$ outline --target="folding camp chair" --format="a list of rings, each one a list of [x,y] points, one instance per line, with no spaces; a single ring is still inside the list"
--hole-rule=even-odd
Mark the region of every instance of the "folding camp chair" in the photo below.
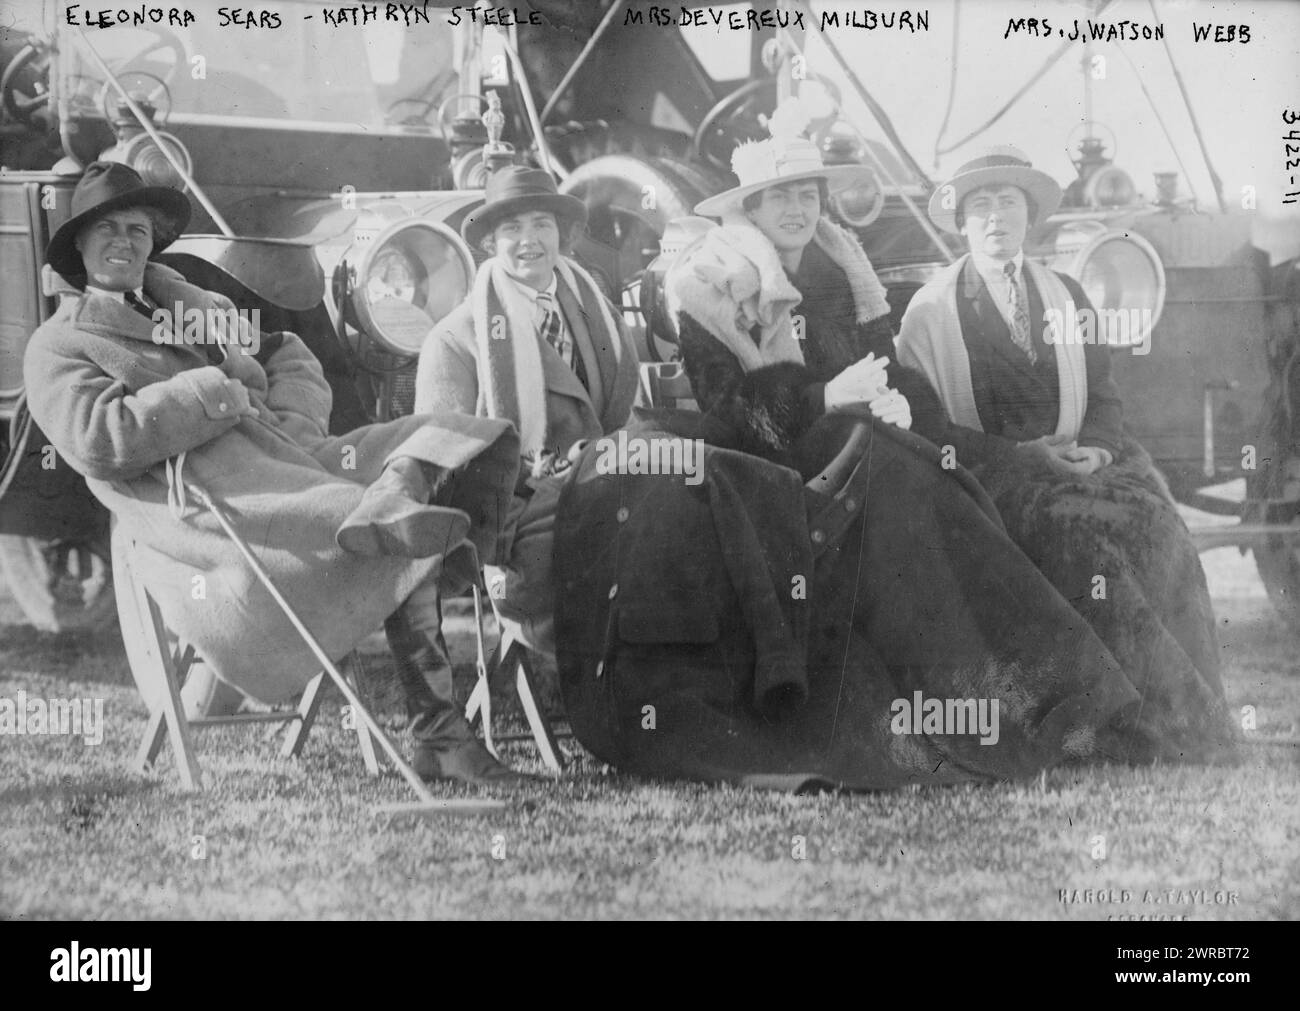
[[[145,669],[137,671],[145,697],[156,700],[132,765],[142,773],[154,764],[169,738],[183,788],[189,792],[204,789],[201,767],[194,748],[193,732],[213,726],[270,723],[289,723],[280,751],[282,757],[298,757],[320,709],[326,675],[323,670],[309,681],[295,710],[216,716],[187,716],[180,692],[199,658],[193,645],[181,642],[169,632],[155,599],[131,572],[118,586],[118,593],[133,593],[132,601],[119,600],[119,609],[143,621],[148,642],[134,661]],[[375,742],[364,720],[356,715],[356,726],[363,762],[371,776],[379,773]],[[353,652],[345,662],[352,671],[349,682],[355,687],[357,656]]]
[[[293,723],[282,752],[297,755],[317,713],[324,676],[328,675],[353,709],[366,768],[373,774],[378,774],[376,742],[418,798],[417,803],[380,805],[376,814],[403,815],[477,814],[504,808],[504,801],[484,799],[441,799],[432,794],[375,719],[349,679],[343,676],[284,596],[230,520],[223,507],[200,483],[181,480],[184,453],[174,462],[168,461],[169,497],[178,486],[208,510],[323,667],[322,672],[308,684],[296,713],[216,718],[215,723],[260,722],[278,718]],[[193,648],[179,643],[174,653],[170,648],[169,635],[156,603],[142,587],[143,614],[147,614],[159,648],[160,662],[154,675],[163,679],[163,699],[156,716],[151,716],[139,754],[140,764],[147,765],[159,752],[164,732],[171,737],[185,789],[201,789],[202,779],[188,731],[192,725],[207,725],[208,721],[187,719],[180,702],[179,679],[194,661]]]

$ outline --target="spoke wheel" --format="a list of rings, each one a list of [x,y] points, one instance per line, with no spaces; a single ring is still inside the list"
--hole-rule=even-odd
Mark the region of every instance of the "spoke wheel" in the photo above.
[[[110,626],[115,614],[111,567],[107,540],[50,540],[34,537],[0,535],[0,571],[10,592],[31,625],[49,632],[98,631]]]
[[[1263,544],[1253,549],[1256,566],[1269,598],[1279,615],[1291,628],[1300,629],[1300,540],[1277,537],[1269,537]],[[1291,505],[1290,525],[1294,527],[1300,527],[1300,513]],[[1269,518],[1274,522],[1286,522],[1287,517],[1275,515]]]

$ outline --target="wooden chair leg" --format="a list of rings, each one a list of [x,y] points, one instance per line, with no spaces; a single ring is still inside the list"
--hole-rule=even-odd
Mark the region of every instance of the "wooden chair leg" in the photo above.
[[[565,763],[549,721],[541,712],[536,700],[536,682],[528,652],[522,644],[516,642],[512,647],[516,674],[515,687],[526,715],[535,741],[547,767],[557,774],[562,772]]]
[[[491,756],[499,761],[501,757],[494,742],[491,707],[491,672],[497,670],[498,659],[502,654],[503,646],[499,641],[490,658],[485,658],[483,626],[484,619],[481,591],[479,585],[473,585],[473,594],[475,617],[476,651],[476,665],[477,679],[466,705],[465,717],[470,727],[474,726],[476,719],[481,716],[484,746]],[[499,615],[497,621],[500,628]],[[493,609],[495,616],[495,603]]]
[[[161,705],[150,714],[133,765],[135,771],[143,773],[155,762],[166,740],[165,711]]]
[[[321,703],[325,674],[322,670],[309,682],[304,691],[298,707],[297,716],[290,721],[280,752],[282,758],[295,758],[299,756],[319,710]]]
[[[477,632],[479,678],[467,702],[466,717],[472,727],[476,717],[482,716],[485,748],[495,757],[501,760],[492,739],[491,702],[491,679],[504,670],[514,670],[514,686],[527,718],[532,736],[547,767],[558,774],[564,769],[565,761],[549,722],[542,713],[536,701],[536,683],[528,647],[517,638],[512,628],[502,619],[494,598],[489,594],[499,634],[497,644],[489,660],[484,661],[483,650],[481,595],[480,586],[473,587]]]
[[[361,715],[354,712],[355,730],[358,736],[358,742],[364,765],[369,776],[380,776],[380,768],[374,739]],[[352,688],[360,694],[360,678],[358,673],[361,661],[358,653],[354,651],[346,659],[346,668],[345,675]]]
[[[167,737],[166,708],[160,704],[150,715],[133,763],[134,770],[141,773],[145,772],[157,761]],[[169,670],[175,673],[178,694],[184,684],[195,658],[193,647],[179,647],[174,654],[168,647],[165,639],[157,640],[155,627],[156,671],[166,682]],[[140,610],[148,614],[148,602]]]
[[[194,753],[192,737],[179,693],[178,672],[173,668],[177,660],[168,648],[166,629],[160,610],[150,594],[145,590],[145,600],[159,650],[161,673],[166,690],[160,708],[162,722],[166,727],[183,787],[187,791],[203,790],[202,772]],[[180,659],[192,658],[194,652],[187,648]]]

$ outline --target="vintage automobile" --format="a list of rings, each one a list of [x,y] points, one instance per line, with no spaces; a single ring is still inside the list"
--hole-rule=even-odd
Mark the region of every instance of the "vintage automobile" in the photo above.
[[[300,333],[320,359],[335,391],[334,426],[339,430],[410,408],[415,354],[424,335],[466,293],[476,261],[457,231],[492,166],[516,158],[543,164],[590,207],[589,229],[576,252],[621,298],[647,364],[671,361],[675,346],[657,294],[665,266],[659,239],[701,199],[729,185],[728,154],[739,140],[757,136],[779,97],[796,90],[821,108],[816,135],[830,160],[860,160],[875,168],[879,185],[843,194],[832,210],[858,234],[886,285],[896,319],[918,287],[955,254],[922,213],[933,183],[830,36],[821,36],[815,74],[800,63],[811,38],[777,27],[700,39],[670,25],[654,31],[622,31],[631,15],[649,16],[653,5],[636,0],[534,3],[540,21],[500,28],[431,8],[428,23],[324,26],[345,7],[297,0],[264,2],[281,27],[232,32],[206,9],[186,27],[151,22],[87,30],[69,25],[62,2],[48,0],[3,36],[0,256],[0,571],[32,624],[54,630],[96,627],[115,615],[107,517],[79,478],[48,451],[23,406],[21,363],[26,340],[53,310],[57,280],[39,268],[45,243],[63,218],[81,167],[99,157],[126,160],[150,180],[188,187],[196,208],[191,230],[163,255],[194,281],[262,311],[263,327]],[[1151,449],[1180,501],[1239,520],[1198,534],[1203,544],[1251,547],[1270,596],[1289,619],[1300,617],[1300,440],[1299,289],[1294,259],[1276,265],[1250,243],[1250,214],[1197,207],[1164,181],[1152,201],[1110,156],[1102,126],[1087,123],[1075,145],[1077,177],[1031,254],[1075,275],[1101,309],[1146,311],[1131,338],[1150,340],[1150,355],[1125,355],[1117,368],[1132,431]],[[1243,480],[1236,500],[1217,490]]]

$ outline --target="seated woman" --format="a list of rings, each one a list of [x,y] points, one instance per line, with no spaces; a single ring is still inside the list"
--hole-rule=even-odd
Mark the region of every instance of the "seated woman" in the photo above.
[[[1143,702],[1093,631],[1004,533],[992,503],[965,469],[946,469],[936,447],[907,431],[909,405],[887,382],[889,328],[882,290],[856,240],[821,217],[825,194],[862,170],[823,167],[815,145],[782,129],[789,119],[778,110],[772,140],[739,149],[733,161],[742,185],[699,206],[724,221],[681,255],[669,272],[667,297],[679,308],[679,344],[702,413],[647,411],[624,433],[589,447],[561,501],[556,537],[558,661],[570,720],[579,739],[604,760],[642,774],[797,784],[816,779],[859,788],[1023,775],[1068,760],[1144,760],[1159,752],[1159,743],[1134,734]],[[696,445],[694,468],[678,479],[644,463],[687,458]]]
[[[925,382],[908,388],[918,431],[972,470],[993,499],[1011,537],[1094,629],[1144,700],[1138,727],[1166,759],[1211,758],[1232,742],[1220,678],[1214,618],[1199,557],[1165,484],[1145,451],[1122,430],[1122,405],[1111,375],[1108,346],[1063,342],[1051,320],[1094,311],[1079,284],[1024,257],[1025,234],[1055,211],[1062,192],[1017,149],[1004,146],[967,163],[931,197],[928,213],[937,226],[967,239],[971,250],[918,291],[903,318],[898,341],[899,360],[924,376]]]
[[[331,437],[327,432],[332,393],[314,356],[294,334],[261,334],[220,295],[197,288],[152,258],[176,238],[190,217],[189,200],[175,189],[147,186],[133,169],[118,163],[92,162],[72,195],[71,216],[50,239],[46,261],[79,291],[33,334],[25,353],[24,374],[32,415],[68,465],[81,474],[118,523],[116,543],[135,542],[131,568],[156,601],[169,628],[194,647],[220,678],[263,702],[279,702],[302,690],[320,664],[208,511],[185,502],[186,480],[199,482],[221,502],[289,602],[332,658],[344,656],[383,621],[393,649],[415,741],[415,768],[424,778],[503,783],[519,780],[482,748],[455,702],[450,668],[440,666],[421,630],[444,558],[468,536],[485,555],[494,547],[516,478],[519,442],[508,423],[453,414],[413,416]]]

